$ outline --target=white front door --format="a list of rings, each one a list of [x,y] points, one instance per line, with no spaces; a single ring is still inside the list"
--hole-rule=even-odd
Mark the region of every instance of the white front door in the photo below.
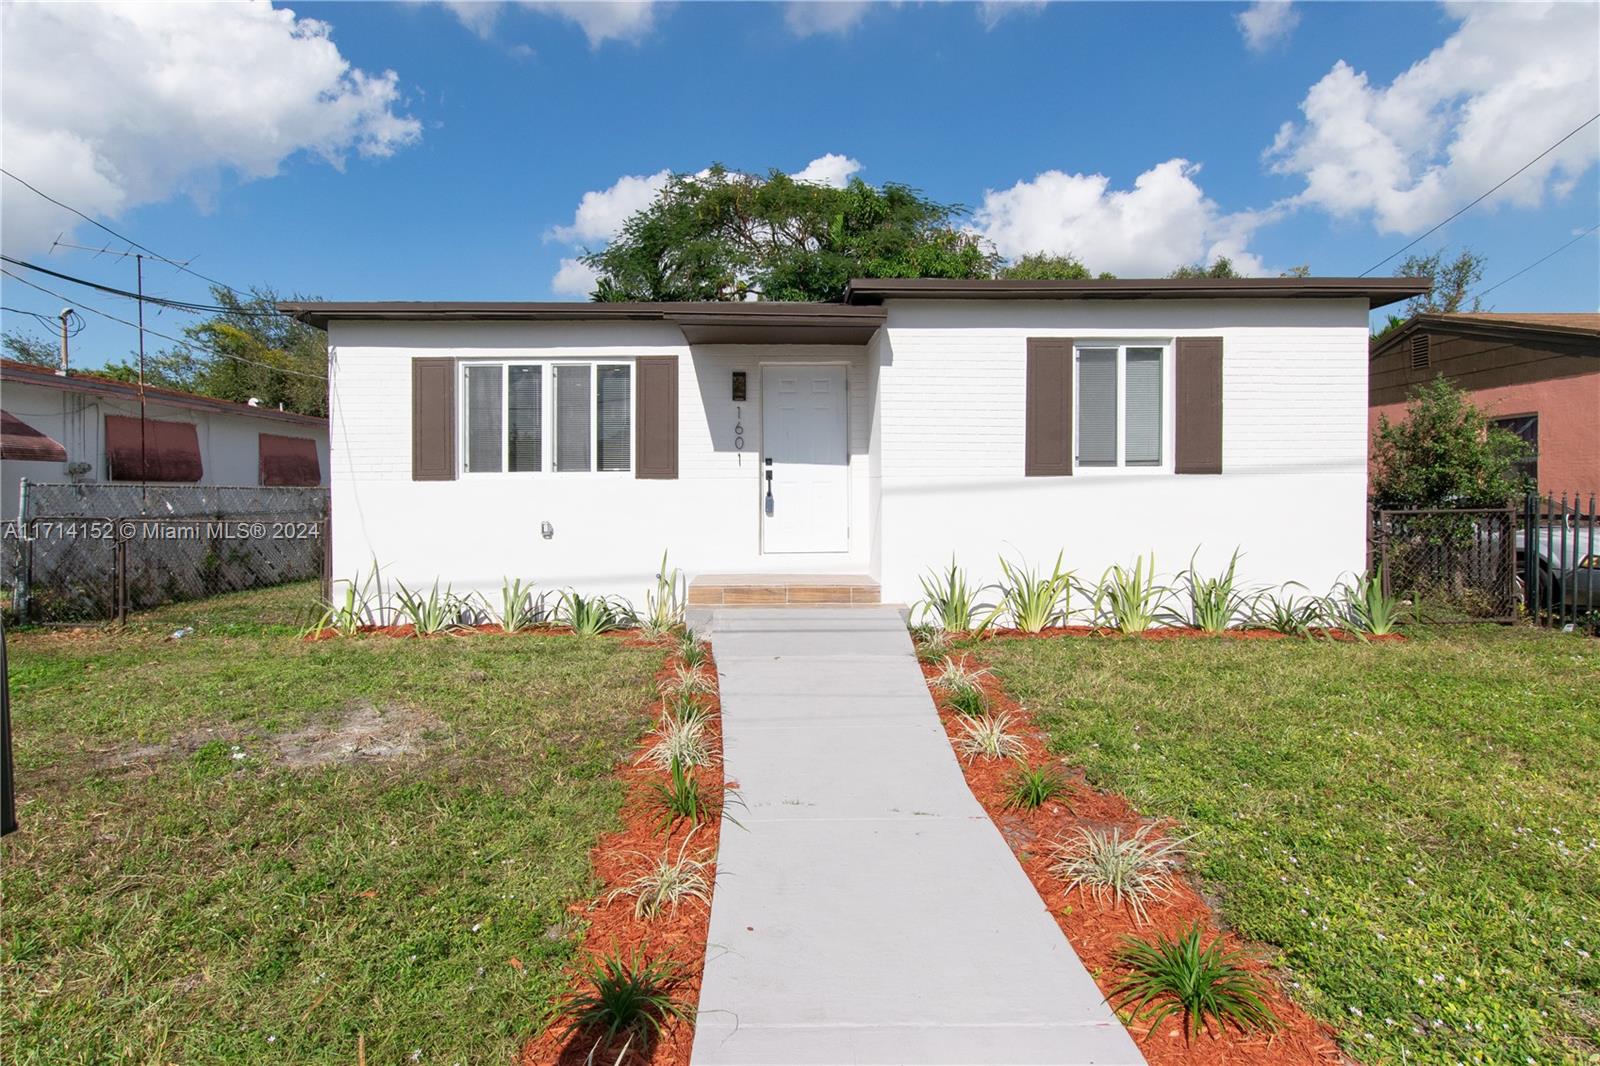
[[[764,553],[841,552],[848,551],[849,523],[846,369],[843,365],[791,365],[765,365],[762,378],[763,450],[761,467],[762,543]]]

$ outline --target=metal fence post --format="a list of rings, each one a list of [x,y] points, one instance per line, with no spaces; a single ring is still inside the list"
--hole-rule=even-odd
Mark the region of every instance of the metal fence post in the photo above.
[[[19,480],[18,545],[18,558],[13,600],[14,611],[19,619],[25,621],[30,617],[30,589],[32,550],[32,531],[29,524],[28,506],[29,500],[28,479],[24,477]]]

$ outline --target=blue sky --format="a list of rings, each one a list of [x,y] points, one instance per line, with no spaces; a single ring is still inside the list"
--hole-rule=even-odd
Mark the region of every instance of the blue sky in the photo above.
[[[228,282],[338,299],[555,299],[582,290],[553,280],[582,247],[596,247],[666,171],[694,171],[716,160],[743,170],[813,168],[819,180],[902,181],[972,210],[969,221],[1006,253],[1068,251],[1123,276],[1164,273],[1179,263],[1226,253],[1261,274],[1304,263],[1319,275],[1359,274],[1495,184],[1599,109],[1600,7],[1571,4],[1542,9],[1424,4],[944,4],[683,4],[634,6],[313,4],[207,12],[195,7],[82,19],[67,9],[5,9],[5,168],[156,250]],[[1600,222],[1600,121],[1416,249],[1473,247],[1489,258],[1486,288]],[[6,254],[130,288],[132,262],[48,246],[55,236],[98,247],[109,239],[2,179]],[[1600,235],[1591,235],[1486,297],[1496,310],[1594,310],[1600,300]],[[88,313],[75,362],[92,366],[129,351],[133,332]],[[192,300],[206,297],[200,280],[152,263],[147,289]],[[42,65],[68,38],[96,75],[65,85]],[[5,307],[54,313],[62,301],[3,278]],[[130,303],[33,277],[84,306],[132,318]],[[211,34],[220,44],[203,60],[172,42]],[[152,326],[173,334],[186,317],[164,311]],[[6,312],[5,328],[42,332],[37,322]]]

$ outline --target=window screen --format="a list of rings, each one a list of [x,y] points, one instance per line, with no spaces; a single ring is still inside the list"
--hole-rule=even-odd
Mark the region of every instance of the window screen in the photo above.
[[[1083,466],[1114,466],[1117,461],[1117,351],[1113,348],[1082,349],[1079,354],[1078,411],[1078,463]]]
[[[540,471],[542,466],[542,366],[508,366],[508,394],[507,401],[509,470],[516,472]]]
[[[559,471],[587,471],[591,470],[592,421],[591,367],[586,365],[558,365],[554,367],[555,378],[556,432],[554,470]]]
[[[1161,402],[1162,380],[1161,348],[1130,347],[1126,351],[1126,433],[1124,461],[1126,465],[1159,465],[1161,461],[1162,415]]]
[[[630,469],[630,430],[631,367],[625,366],[602,366],[597,368],[598,412],[598,469],[602,471],[626,471]]]
[[[473,472],[499,472],[502,468],[502,383],[503,367],[497,366],[470,366],[466,368],[467,402],[467,470]]]

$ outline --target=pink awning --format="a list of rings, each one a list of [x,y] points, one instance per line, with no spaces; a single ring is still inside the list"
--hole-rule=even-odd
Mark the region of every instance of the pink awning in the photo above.
[[[0,459],[20,461],[67,462],[67,453],[62,445],[8,412],[0,411]]]

